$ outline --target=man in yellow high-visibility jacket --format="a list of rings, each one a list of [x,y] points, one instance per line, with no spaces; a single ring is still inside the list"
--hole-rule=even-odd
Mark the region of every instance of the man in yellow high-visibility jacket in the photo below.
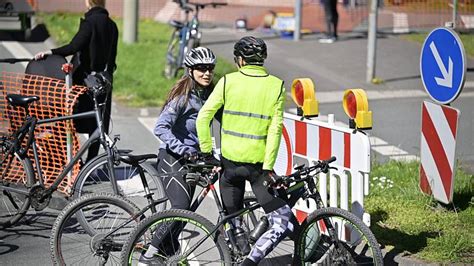
[[[201,150],[207,158],[212,158],[212,143],[209,125],[216,112],[223,107],[221,126],[221,144],[222,164],[224,172],[219,184],[224,205],[228,213],[233,213],[243,208],[243,200],[246,180],[250,182],[253,191],[258,201],[269,216],[269,228],[257,241],[252,250],[247,246],[238,243],[242,252],[249,253],[243,265],[256,265],[293,229],[293,225],[290,221],[291,209],[284,200],[276,197],[270,192],[267,184],[275,180],[272,171],[278,152],[282,132],[285,97],[285,91],[282,80],[269,74],[263,66],[264,61],[268,55],[265,41],[248,35],[239,40],[234,46],[234,59],[240,70],[226,75],[219,81],[208,99],[198,114],[196,125]],[[234,222],[234,227],[238,230],[241,223],[237,218]]]

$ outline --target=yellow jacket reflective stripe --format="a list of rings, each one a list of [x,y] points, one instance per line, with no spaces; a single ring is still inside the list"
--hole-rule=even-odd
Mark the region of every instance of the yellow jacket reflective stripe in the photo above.
[[[239,72],[230,73],[219,80],[214,90],[200,111],[196,122],[196,126],[202,152],[212,152],[212,143],[209,125],[215,113],[224,105],[221,127],[221,153],[227,159],[238,162],[253,163],[263,163],[263,169],[272,170],[275,162],[278,152],[282,132],[285,91],[282,80],[267,73],[265,68],[261,66],[248,65],[239,69]]]

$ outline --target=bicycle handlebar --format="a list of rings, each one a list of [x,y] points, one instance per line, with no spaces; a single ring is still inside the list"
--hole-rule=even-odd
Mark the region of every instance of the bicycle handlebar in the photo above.
[[[316,170],[316,169],[320,169],[320,172],[328,173],[327,172],[329,169],[329,164],[335,161],[336,161],[336,157],[332,155],[332,157],[326,160],[322,160],[318,161],[318,163],[312,166],[304,167],[298,167],[297,171],[289,175],[285,176],[282,177],[283,182],[287,183],[295,180],[294,179],[294,178],[299,177],[303,175],[307,175]]]
[[[0,63],[8,63],[12,64],[20,62],[28,62],[34,60],[33,58],[3,58],[5,59],[0,59]]]

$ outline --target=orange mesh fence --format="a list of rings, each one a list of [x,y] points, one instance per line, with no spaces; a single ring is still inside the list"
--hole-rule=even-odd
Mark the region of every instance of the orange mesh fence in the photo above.
[[[64,81],[40,76],[18,73],[12,73],[2,72],[0,76],[0,134],[4,136],[8,136],[21,126],[25,118],[25,108],[9,106],[6,100],[6,95],[11,93],[31,96],[35,95],[40,97],[39,101],[30,104],[29,111],[30,115],[36,116],[39,120],[72,114],[72,108],[79,95],[85,92],[86,87],[78,86],[74,86],[68,92]],[[72,120],[37,125],[35,132],[36,145],[38,149],[39,160],[45,183],[48,188],[56,179],[68,162],[67,153],[67,144],[68,132],[72,140],[72,153],[73,157],[77,153],[79,146],[78,138],[73,126]],[[22,182],[25,175],[23,168],[18,159],[15,158],[9,170],[8,168],[4,180],[15,183]],[[60,185],[59,190],[64,193],[69,194],[71,188],[79,171],[79,166],[77,163],[72,170],[72,174],[70,178],[66,177]],[[32,148],[28,152],[29,158],[33,161],[34,157]],[[2,169],[5,169],[6,165],[2,165]],[[33,164],[36,169],[35,162]]]

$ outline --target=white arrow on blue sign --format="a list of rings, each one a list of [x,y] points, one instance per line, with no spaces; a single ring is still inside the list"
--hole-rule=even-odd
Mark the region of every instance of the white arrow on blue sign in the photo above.
[[[441,104],[448,104],[457,98],[461,91],[464,85],[466,69],[464,47],[458,35],[451,29],[441,27],[433,30],[426,38],[422,48],[420,59],[420,71],[423,84],[427,92],[433,100]]]

